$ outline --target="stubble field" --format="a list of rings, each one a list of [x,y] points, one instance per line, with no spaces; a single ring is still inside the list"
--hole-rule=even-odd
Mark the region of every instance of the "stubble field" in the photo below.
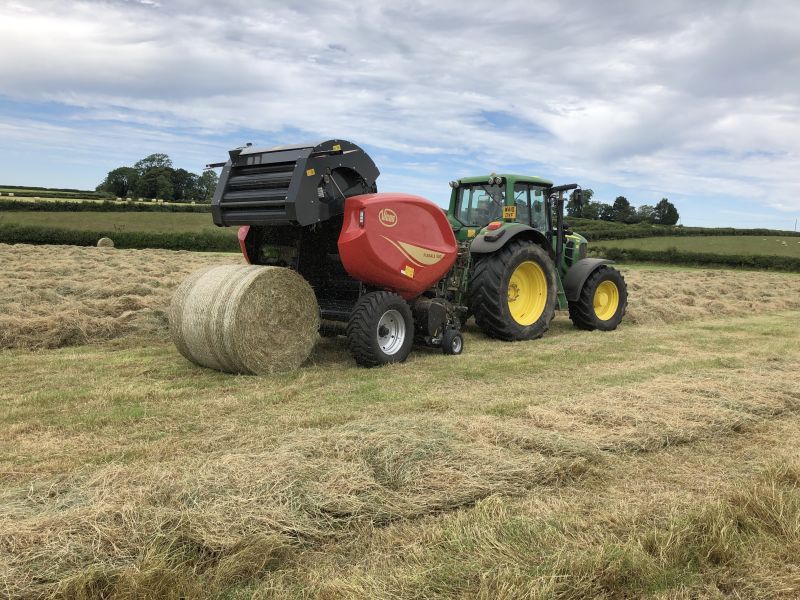
[[[514,344],[494,343],[468,325],[465,353],[457,358],[417,349],[406,364],[371,370],[356,369],[340,339],[321,340],[307,365],[294,374],[269,377],[235,377],[201,369],[180,358],[168,339],[164,314],[172,291],[186,274],[205,265],[238,262],[235,255],[0,245],[0,528],[0,593],[12,597],[61,597],[586,598],[793,598],[800,595],[800,346],[800,275],[694,269],[623,268],[631,293],[629,314],[620,330],[608,334],[579,332],[561,315],[543,340]]]

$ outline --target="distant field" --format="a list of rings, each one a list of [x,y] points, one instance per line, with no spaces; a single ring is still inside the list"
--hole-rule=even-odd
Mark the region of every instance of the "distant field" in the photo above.
[[[0,199],[13,200],[32,202],[98,202],[96,203],[109,202],[123,204],[127,203],[128,199],[122,199],[118,200],[114,198],[97,196],[88,198],[87,194],[79,193],[59,193],[59,195],[50,195],[44,191],[40,197],[31,192],[22,193],[0,188]],[[190,204],[187,202],[164,202],[161,204],[174,205],[172,204],[183,205]],[[145,199],[140,203],[147,204],[154,203],[149,199]],[[137,199],[132,199],[134,202],[139,203]]]
[[[221,231],[213,223],[209,213],[179,213],[167,212],[163,213],[141,212],[48,212],[9,211],[0,213],[0,226],[9,224],[89,231],[118,231],[160,233],[214,231]]]
[[[597,246],[660,251],[675,248],[681,252],[697,252],[730,255],[769,255],[784,256],[800,258],[800,237],[765,236],[699,236],[683,237],[672,236],[613,240],[606,240],[598,242]]]
[[[117,201],[112,198],[90,197],[86,194],[78,193],[71,193],[63,192],[56,196],[49,195],[45,192],[41,192],[42,195],[38,196],[32,195],[34,192],[26,192],[23,194],[18,191],[0,188],[0,198],[24,201],[70,202],[75,201],[99,202],[108,201]]]

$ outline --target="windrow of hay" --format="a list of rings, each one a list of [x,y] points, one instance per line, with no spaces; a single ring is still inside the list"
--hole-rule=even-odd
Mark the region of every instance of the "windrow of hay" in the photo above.
[[[175,292],[169,311],[170,328],[174,343],[183,356],[198,365],[230,373],[264,374],[288,371],[296,368],[307,359],[318,337],[319,310],[313,289],[298,273],[288,268],[243,265],[211,267],[192,274]]]
[[[166,313],[174,290],[187,275],[201,267],[225,264],[242,264],[241,258],[236,255],[159,250],[116,250],[112,252],[99,252],[94,248],[70,246],[0,245],[0,348],[16,348],[39,349],[79,345],[129,336],[166,340],[168,336]]]
[[[390,546],[408,556],[411,580],[394,582],[378,567],[374,589],[389,597],[437,597],[437,593],[410,593],[414,582],[441,571],[442,561],[414,562],[444,545],[430,536],[440,523],[493,495],[522,497],[538,502],[561,495],[570,503],[580,493],[602,495],[610,470],[623,463],[630,466],[670,461],[678,472],[661,484],[640,487],[638,499],[655,493],[681,493],[688,484],[681,466],[687,456],[698,453],[696,471],[724,480],[727,473],[713,459],[727,457],[774,456],[764,437],[773,428],[796,423],[800,399],[798,330],[791,314],[674,327],[624,327],[611,334],[581,334],[511,346],[482,340],[455,365],[434,352],[388,369],[359,370],[337,357],[289,377],[231,378],[206,370],[185,368],[170,345],[155,349],[85,348],[59,353],[8,353],[0,401],[0,590],[12,597],[176,597],[269,595],[277,579],[298,591],[272,596],[317,596],[350,598],[348,586],[359,583],[354,554],[367,547],[372,534],[406,524],[410,533]],[[465,597],[480,597],[484,569],[469,557],[484,559],[500,578],[516,575],[529,584],[592,573],[593,561],[561,570],[530,571],[533,557],[581,558],[557,539],[542,545],[512,520],[492,517],[492,522],[520,540],[521,560],[490,545],[477,556],[468,537],[453,570]],[[578,510],[589,525],[605,514],[615,524],[615,510]],[[621,580],[610,579],[607,597],[616,598],[627,566],[616,563]],[[479,543],[487,530],[478,522],[467,526]],[[488,412],[494,399],[508,402],[504,410]],[[515,597],[495,587],[484,597]],[[795,454],[796,427],[785,443]],[[542,520],[559,532],[562,522],[546,517]],[[611,537],[601,537],[593,550],[603,550]],[[633,482],[640,476],[635,468],[625,475]],[[578,548],[586,530],[577,529]],[[517,380],[519,394],[507,382]],[[331,570],[315,569],[324,561]],[[715,486],[702,486],[712,496]]]
[[[573,454],[587,447],[612,452],[648,452],[751,429],[764,421],[786,415],[800,414],[800,382],[792,382],[786,373],[763,373],[751,372],[748,376],[748,386],[744,387],[738,378],[726,379],[717,374],[713,377],[660,376],[645,382],[592,391],[590,396],[583,397],[578,393],[566,400],[527,406],[524,418],[497,418],[486,416],[472,420],[468,427],[475,435],[492,440],[503,447],[540,450],[543,443]],[[795,369],[800,369],[800,364],[794,363]]]
[[[54,348],[133,336],[164,340],[169,335],[166,315],[174,290],[187,275],[202,267],[226,264],[242,264],[238,255],[160,250],[118,250],[98,253],[95,249],[71,246],[0,245],[0,348]],[[629,308],[623,324],[660,324],[723,316],[737,316],[800,308],[800,277],[796,275],[750,271],[710,270],[629,269],[622,268],[629,286]]]
[[[150,568],[158,568],[162,579],[179,570],[224,577],[238,553],[255,545],[265,559],[254,570],[295,546],[327,542],[351,530],[419,517],[468,505],[497,492],[520,493],[535,486],[582,477],[599,458],[596,452],[581,456],[548,456],[535,452],[500,451],[451,428],[445,419],[405,418],[365,422],[326,429],[297,430],[259,451],[239,452],[224,451],[166,459],[159,464],[93,465],[53,482],[32,482],[30,486],[0,490],[0,555],[8,556],[9,581],[19,596],[35,591],[51,592],[59,585],[74,593],[75,586],[104,585],[137,573],[140,581]],[[97,570],[87,581],[85,566],[94,565]]]
[[[729,316],[738,316],[775,311],[800,309],[800,275],[748,271],[687,269],[683,270],[651,269],[626,269],[622,266],[629,292],[627,313],[623,322],[635,324],[668,324],[698,319]]]
[[[260,550],[266,561],[280,561],[294,549],[345,539],[360,530],[401,520],[416,519],[467,506],[494,494],[518,495],[537,488],[598,476],[611,460],[703,440],[708,442],[750,430],[782,416],[800,413],[800,389],[790,376],[799,365],[794,361],[772,374],[751,370],[747,375],[757,394],[743,388],[738,381],[716,377],[690,378],[667,376],[628,386],[598,386],[566,399],[556,398],[528,408],[526,417],[463,416],[420,414],[391,418],[361,417],[356,422],[325,428],[294,428],[279,435],[238,431],[234,437],[203,440],[210,448],[198,453],[171,453],[175,447],[168,442],[153,452],[159,461],[88,465],[70,474],[38,479],[0,491],[0,556],[9,553],[9,580],[20,589],[52,590],[54,586],[70,586],[140,584],[151,568],[162,582],[189,571],[224,580],[238,553]],[[92,578],[86,579],[85,565],[95,565],[99,569]],[[257,573],[264,566],[242,566]],[[35,571],[36,582],[25,579]],[[188,579],[174,585],[189,585]]]

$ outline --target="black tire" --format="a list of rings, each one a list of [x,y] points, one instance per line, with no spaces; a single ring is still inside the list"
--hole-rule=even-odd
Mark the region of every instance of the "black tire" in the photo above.
[[[496,252],[480,257],[474,264],[470,279],[469,290],[469,307],[475,318],[476,323],[488,336],[506,341],[530,340],[541,337],[548,329],[555,314],[557,299],[557,289],[555,265],[545,250],[536,244],[522,240],[512,241]],[[534,262],[542,271],[546,284],[544,308],[536,320],[526,324],[518,322],[512,315],[509,303],[509,286],[512,275],[519,266],[526,261]]]
[[[583,286],[578,301],[569,302],[569,315],[575,327],[584,330],[595,330],[610,331],[616,329],[624,316],[627,306],[627,287],[623,276],[619,271],[611,267],[603,265],[589,275]],[[603,318],[598,314],[594,301],[597,288],[605,282],[612,282],[618,291],[618,301],[616,309],[610,316]]]
[[[444,354],[451,355],[458,355],[462,353],[463,349],[463,338],[460,332],[453,329],[445,331],[445,332],[442,338],[442,350]]]
[[[365,367],[372,367],[405,361],[412,348],[414,336],[414,326],[411,310],[407,302],[397,294],[384,291],[365,293],[355,305],[347,326],[347,338],[349,351],[358,364]]]

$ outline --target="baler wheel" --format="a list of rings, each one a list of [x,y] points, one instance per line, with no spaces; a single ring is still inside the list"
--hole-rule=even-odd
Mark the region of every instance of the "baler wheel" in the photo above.
[[[404,361],[410,353],[414,337],[414,325],[411,310],[407,302],[397,294],[383,291],[365,293],[355,305],[347,326],[347,337],[350,353],[360,366],[371,367]]]
[[[444,354],[451,355],[458,355],[462,353],[463,349],[463,338],[460,332],[454,329],[450,329],[444,332],[442,339],[442,350]]]
[[[523,240],[514,240],[494,253],[481,257],[475,262],[470,280],[469,303],[477,324],[490,337],[508,341],[527,340],[539,338],[546,332],[554,316],[557,301],[555,268],[552,259],[539,245]]]
[[[575,327],[585,330],[595,330],[610,331],[616,329],[624,316],[627,306],[627,289],[625,281],[621,273],[612,267],[602,266],[595,271],[588,277],[581,290],[579,300],[569,303],[569,315]]]

